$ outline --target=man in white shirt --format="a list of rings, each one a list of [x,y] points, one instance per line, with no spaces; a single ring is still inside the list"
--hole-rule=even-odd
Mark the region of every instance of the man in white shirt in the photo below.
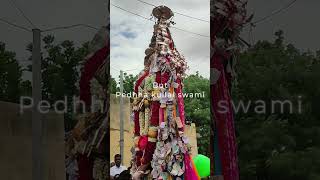
[[[115,166],[111,167],[110,170],[110,176],[111,180],[113,180],[115,176],[121,175],[119,174],[128,168],[124,167],[126,166],[121,166],[121,156],[120,154],[116,154],[114,157]]]

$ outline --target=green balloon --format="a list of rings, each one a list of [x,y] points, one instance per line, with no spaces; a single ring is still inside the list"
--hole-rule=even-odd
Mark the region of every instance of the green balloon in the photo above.
[[[210,176],[210,158],[207,157],[203,155],[199,154],[193,158],[194,164],[198,173],[201,178],[204,178]]]

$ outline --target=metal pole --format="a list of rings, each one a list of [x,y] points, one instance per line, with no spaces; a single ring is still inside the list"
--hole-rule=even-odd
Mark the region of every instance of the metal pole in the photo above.
[[[43,180],[42,171],[42,135],[42,124],[40,111],[38,109],[38,105],[41,100],[42,100],[41,87],[41,44],[40,36],[41,38],[41,31],[38,29],[33,29],[33,38],[32,61],[32,94],[34,105],[33,104],[32,115],[32,172],[33,180]]]
[[[124,71],[120,70],[120,94],[121,92],[120,99],[120,111],[119,109],[120,115],[120,151],[121,159],[121,163],[123,163],[124,151],[124,120],[123,113],[124,115],[123,108],[123,96],[122,98],[123,90],[123,72]]]

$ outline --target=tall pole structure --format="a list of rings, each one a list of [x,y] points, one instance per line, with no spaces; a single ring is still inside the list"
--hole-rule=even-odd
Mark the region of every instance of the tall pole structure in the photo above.
[[[122,98],[123,90],[123,72],[124,71],[120,70],[120,94],[121,92],[120,99],[120,111],[119,109],[120,115],[120,151],[121,159],[121,163],[123,163],[124,147],[124,119],[123,114],[124,116],[123,107],[123,96]]]
[[[42,100],[41,75],[41,43],[40,36],[41,38],[41,33],[40,29],[33,29],[33,38],[32,61],[32,95],[33,99],[32,120],[32,174],[33,180],[43,180],[42,171],[42,165],[43,167],[42,160],[43,156],[42,151],[42,126],[41,115],[38,106],[39,102]]]

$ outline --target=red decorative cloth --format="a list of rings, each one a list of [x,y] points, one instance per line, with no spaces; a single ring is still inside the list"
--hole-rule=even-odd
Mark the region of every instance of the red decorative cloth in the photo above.
[[[134,132],[135,136],[140,136],[140,130],[139,117],[139,113],[138,111],[134,111]],[[138,89],[141,84],[145,78],[149,75],[149,71],[145,71],[145,73],[137,80],[134,88],[134,92],[137,93],[138,93]]]
[[[94,54],[87,59],[86,58],[86,62],[82,71],[79,84],[80,88],[80,100],[84,102],[86,106],[86,110],[89,110],[89,106],[90,108],[92,103],[91,100],[91,93],[90,82],[93,78],[95,74],[99,69],[105,62],[110,52],[110,44],[108,40],[103,36],[107,36],[107,34],[102,34],[107,32],[103,30],[99,32],[98,32],[96,36],[98,36],[100,32],[102,35],[103,40],[105,40],[103,44],[97,46],[102,48],[98,49],[91,53],[93,53]],[[78,180],[93,180],[93,161],[85,155],[80,154],[78,158],[78,162],[79,176]],[[94,40],[92,42],[96,45],[98,45]]]
[[[239,180],[239,175],[237,157],[237,152],[235,130],[233,112],[226,73],[225,72],[223,62],[224,58],[216,52],[212,57],[210,66],[220,72],[220,75],[217,82],[211,85],[211,100],[213,112],[213,117],[215,121],[215,128],[218,129],[219,149],[221,156],[221,161],[224,180]]]
[[[148,142],[148,137],[146,136],[142,136],[139,138],[138,145],[139,149],[143,151],[143,149],[144,151],[146,147]]]
[[[91,101],[91,93],[90,82],[99,68],[103,64],[107,57],[110,49],[108,45],[99,50],[92,56],[87,60],[84,66],[84,68],[81,75],[80,82],[80,100],[84,102],[86,106],[86,107],[90,107],[92,102]]]
[[[179,84],[179,87],[175,89],[176,94],[178,95],[177,98],[177,103],[179,112],[179,116],[184,127],[185,123],[185,116],[184,105],[184,101],[183,96],[181,79],[177,79],[177,83]]]
[[[217,149],[220,151],[214,151],[213,154],[220,157],[215,159],[217,164],[214,165],[219,168],[215,169],[217,174],[223,176],[224,180],[239,180],[239,174],[236,139],[234,121],[234,113],[232,107],[231,96],[230,94],[232,77],[231,72],[226,72],[228,67],[228,71],[232,70],[233,63],[232,58],[233,55],[238,53],[238,41],[240,33],[246,23],[247,23],[251,20],[253,16],[248,17],[246,8],[247,4],[247,1],[237,0],[219,0],[213,2],[212,6],[213,10],[213,15],[211,16],[210,31],[212,51],[212,55],[210,64],[212,75],[211,73],[212,79],[210,91],[211,91],[211,100],[214,123],[213,133],[218,140]],[[222,172],[220,172],[220,164],[221,166]],[[212,145],[217,143],[214,141]]]
[[[93,180],[92,173],[93,175],[93,161],[90,159],[86,157],[88,156],[84,155],[79,155],[77,160],[78,162],[79,175],[78,180]]]
[[[151,116],[150,125],[155,127],[159,126],[159,117],[160,103],[157,101],[153,101],[151,105]],[[142,164],[145,164],[151,162],[155,148],[156,148],[156,143],[148,141],[148,143],[144,153],[143,160]],[[155,81],[159,84],[163,84],[168,82],[167,81],[169,80],[169,73],[167,72],[163,74],[162,75],[160,71],[156,73],[156,77]]]
[[[136,151],[135,158],[136,156],[136,165],[139,166],[141,165],[141,161],[143,154],[143,152],[141,151]]]

